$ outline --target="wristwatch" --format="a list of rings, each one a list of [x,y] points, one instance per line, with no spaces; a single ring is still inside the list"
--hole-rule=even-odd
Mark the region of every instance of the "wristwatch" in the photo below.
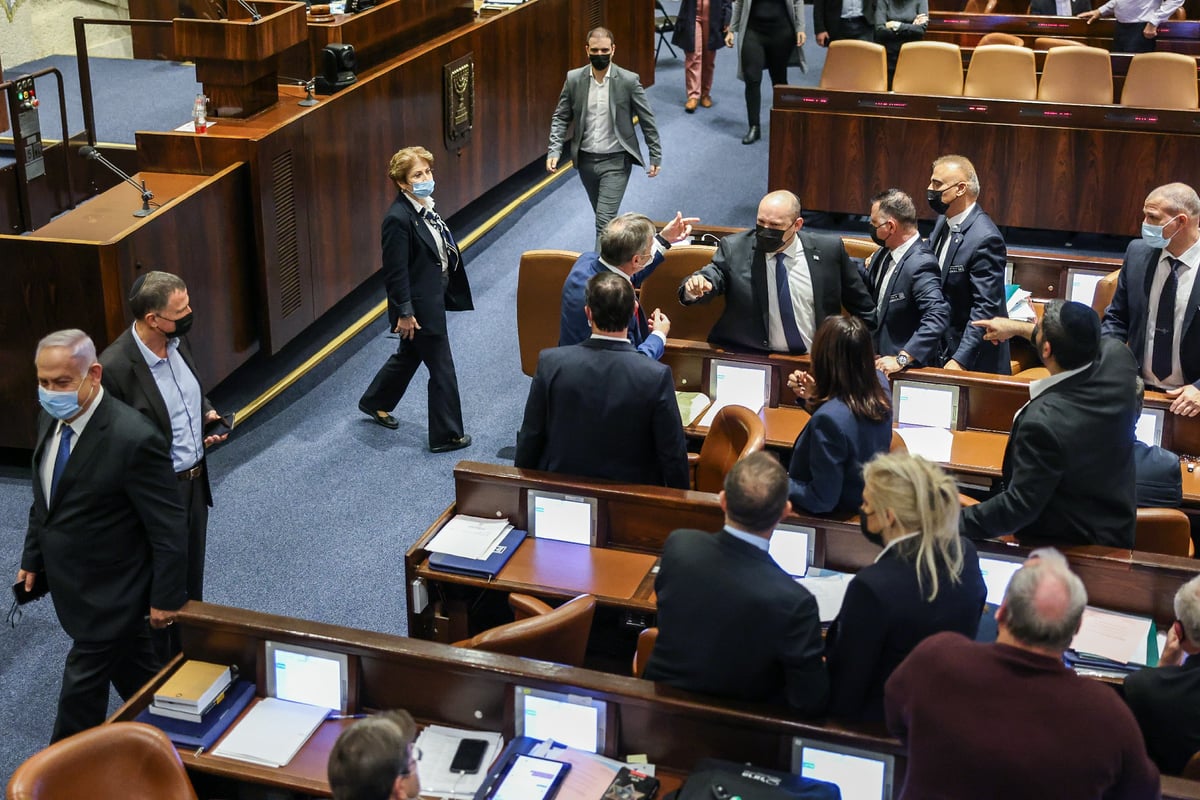
[[[896,358],[897,364],[901,370],[906,369],[909,365],[911,361],[910,357],[904,353],[900,353]]]

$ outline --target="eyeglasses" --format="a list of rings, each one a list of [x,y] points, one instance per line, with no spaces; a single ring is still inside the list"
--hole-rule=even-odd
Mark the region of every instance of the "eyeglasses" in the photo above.
[[[420,748],[414,745],[409,748],[409,759],[406,769],[400,773],[400,777],[406,777],[412,774],[421,759],[422,755]]]

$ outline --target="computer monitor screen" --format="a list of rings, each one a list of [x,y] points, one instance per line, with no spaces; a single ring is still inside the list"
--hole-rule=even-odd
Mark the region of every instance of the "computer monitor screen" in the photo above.
[[[829,782],[839,786],[843,800],[892,800],[895,756],[837,744],[808,739],[794,738],[793,743],[793,771],[801,776]]]
[[[572,748],[598,754],[605,747],[608,710],[607,702],[585,696],[517,686],[515,690],[515,707],[514,711],[515,735],[554,741]]]
[[[929,427],[951,430],[957,429],[960,387],[956,386],[901,380],[895,382],[893,389],[895,401],[897,424],[903,426],[907,425]]]
[[[744,406],[756,412],[765,406],[770,396],[770,383],[772,372],[770,365],[760,365],[714,359],[710,363],[710,382],[709,393],[714,402],[724,405],[735,404]]]
[[[779,566],[792,576],[797,578],[806,576],[809,567],[814,561],[816,538],[816,532],[814,528],[789,525],[778,525],[773,532],[769,545],[769,553]]]
[[[1147,409],[1143,408],[1136,425],[1135,435],[1138,440],[1149,446],[1161,446],[1162,437],[1165,415],[1165,409]]]
[[[284,700],[327,708],[345,713],[348,705],[349,655],[297,645],[267,641],[265,645],[266,681],[266,695]]]
[[[1094,299],[1096,286],[1107,273],[1101,272],[1095,272],[1073,269],[1068,269],[1068,300],[1081,303],[1090,307]]]
[[[528,491],[527,519],[529,532],[533,537],[586,545],[595,545],[598,509],[597,498],[533,490]]]
[[[999,606],[1002,601],[1009,582],[1014,574],[1024,564],[1021,559],[1009,559],[996,557],[980,556],[979,561],[980,568],[987,590],[986,602],[988,605]]]

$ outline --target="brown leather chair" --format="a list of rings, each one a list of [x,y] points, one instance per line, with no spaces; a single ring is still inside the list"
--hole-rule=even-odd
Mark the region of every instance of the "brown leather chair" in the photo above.
[[[981,39],[981,45],[975,48],[967,71],[963,95],[971,97],[1019,100],[1035,100],[1037,95],[1037,79],[1034,53],[1030,48],[1008,44],[995,44],[983,45]]]
[[[197,796],[174,746],[164,733],[151,725],[134,722],[119,722],[90,729],[60,741],[33,755],[16,769],[7,787],[7,800],[63,800],[67,798],[87,798],[95,800],[196,800]]]
[[[647,665],[657,640],[659,631],[658,627],[650,627],[640,631],[632,664],[632,673],[634,677],[641,678]]]
[[[1096,285],[1091,306],[1102,320],[1104,315],[1114,296],[1119,278],[1120,270],[1116,270],[1104,276]]]
[[[892,86],[895,93],[931,95],[961,96],[963,91],[963,76],[961,48],[956,44],[936,41],[913,41],[901,45]]]
[[[843,237],[842,241],[848,255],[853,258],[866,259],[870,257],[879,248],[874,242],[868,239],[849,237]]]
[[[765,442],[765,427],[759,415],[742,406],[731,405],[723,408],[714,417],[699,454],[689,453],[688,459],[693,471],[692,489],[716,493],[722,490],[725,476],[734,463],[747,454],[763,449]]]
[[[993,13],[998,4],[998,0],[968,0],[963,9],[964,13]]]
[[[982,36],[976,46],[998,45],[998,44],[1022,47],[1024,46],[1024,40],[1020,37],[1013,34],[998,32],[991,32]]]
[[[889,449],[889,453],[908,453],[908,449],[906,443],[898,430],[893,429]]]
[[[533,597],[514,593],[510,595],[510,605],[517,617],[516,621],[485,631],[469,639],[453,643],[457,647],[518,656],[574,666],[582,666],[596,604],[595,597],[589,594],[580,595],[555,609]]]
[[[873,92],[887,92],[887,70],[885,48],[880,44],[855,40],[838,40],[830,43],[818,87],[825,89]]]
[[[1113,100],[1113,81],[1110,52],[1099,48],[1082,46],[1072,47],[1059,46],[1047,51],[1038,90],[1038,101],[1050,102],[1076,103],[1091,105],[1111,105]],[[1065,43],[1078,44],[1069,40],[1059,40]]]
[[[706,303],[683,306],[678,299],[678,288],[688,276],[711,262],[717,248],[707,245],[674,245],[666,254],[664,260],[649,277],[644,280],[640,292],[640,301],[648,316],[655,308],[661,309],[671,321],[670,338],[705,342],[712,327],[725,309],[724,297],[715,297]]]
[[[1182,510],[1171,508],[1137,508],[1134,550],[1170,555],[1190,557],[1194,554],[1189,518]]]
[[[1198,108],[1197,62],[1195,56],[1169,52],[1151,52],[1135,54],[1129,65],[1120,99],[1122,105],[1154,109],[1180,109],[1189,110]]]
[[[1180,776],[1188,780],[1200,780],[1200,750],[1189,759]]]
[[[516,309],[518,335],[522,372],[531,377],[535,374],[539,355],[542,349],[558,346],[562,290],[570,269],[581,253],[561,250],[530,250],[522,254],[519,266]]]
[[[1034,49],[1048,51],[1052,49],[1063,47],[1070,47],[1074,46],[1079,47],[1085,46],[1082,42],[1072,39],[1053,37],[1036,37],[1034,41]]]

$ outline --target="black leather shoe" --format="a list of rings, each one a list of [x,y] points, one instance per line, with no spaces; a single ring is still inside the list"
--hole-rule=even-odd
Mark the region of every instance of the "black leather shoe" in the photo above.
[[[440,453],[449,452],[465,448],[470,446],[472,442],[471,436],[465,434],[461,437],[438,445],[431,445],[429,450],[433,453]]]
[[[374,411],[360,403],[358,408],[376,423],[386,428],[394,430],[399,429],[399,423],[397,419],[390,414],[384,412],[381,417],[380,412]]]
[[[748,130],[742,141],[742,145],[748,145],[757,141],[761,138],[760,131],[760,127],[757,125],[751,125]]]

